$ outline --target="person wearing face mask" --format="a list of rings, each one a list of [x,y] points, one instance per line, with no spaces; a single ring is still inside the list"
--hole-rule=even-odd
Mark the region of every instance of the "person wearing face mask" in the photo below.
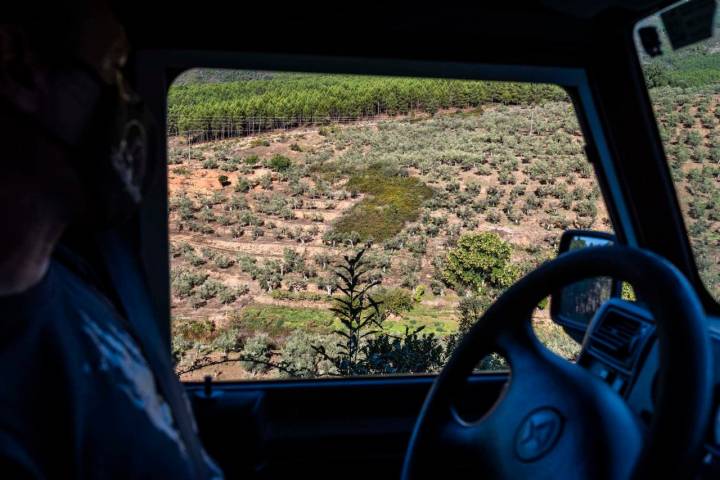
[[[199,441],[187,398],[174,374],[169,353],[157,329],[155,313],[134,251],[132,221],[145,193],[153,187],[154,171],[150,159],[156,135],[151,118],[123,76],[128,50],[126,35],[107,4],[89,0],[75,4],[52,7],[39,21],[35,11],[20,12],[13,23],[0,24],[0,131],[2,136],[0,186],[0,402],[0,475],[4,478],[221,478],[222,474],[205,452]]]

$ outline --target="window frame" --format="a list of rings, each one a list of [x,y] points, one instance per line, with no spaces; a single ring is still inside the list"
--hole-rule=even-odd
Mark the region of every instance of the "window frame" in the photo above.
[[[649,126],[649,138],[652,147],[660,164],[659,168],[666,180],[670,185],[670,194],[677,214],[676,225],[681,231],[681,239],[680,248],[685,261],[684,271],[692,285],[693,285],[708,313],[720,318],[720,299],[716,299],[707,287],[698,269],[695,253],[691,242],[686,219],[686,215],[681,206],[677,190],[677,186],[670,170],[670,162],[668,158],[659,128],[659,123],[650,94],[640,53],[640,42],[636,41],[641,24],[650,17],[659,15],[665,11],[675,8],[683,2],[674,2],[664,8],[648,14],[635,22],[632,26],[631,33],[632,45],[630,59],[632,66],[633,74],[639,79],[638,86],[641,93],[639,100],[648,112]]]
[[[593,167],[618,242],[637,246],[635,230],[595,101],[586,70],[582,68],[471,63],[376,59],[370,58],[237,53],[206,51],[147,51],[138,53],[135,63],[137,87],[156,119],[158,130],[163,134],[154,152],[159,162],[158,184],[147,198],[139,217],[139,230],[141,254],[152,296],[156,303],[160,331],[167,348],[171,349],[170,275],[168,213],[166,122],[168,89],[177,75],[190,68],[216,68],[292,72],[354,74],[538,83],[555,84],[565,89],[570,97],[586,144],[586,155]],[[269,381],[251,381],[242,383],[264,383]],[[302,381],[326,381],[321,378]],[[368,380],[387,378],[379,376]]]

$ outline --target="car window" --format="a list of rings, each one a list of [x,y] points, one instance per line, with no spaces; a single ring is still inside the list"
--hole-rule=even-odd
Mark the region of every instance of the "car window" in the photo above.
[[[662,55],[651,57],[646,54],[638,38],[638,48],[644,74],[685,223],[700,276],[708,290],[715,299],[720,299],[720,251],[717,247],[720,228],[720,94],[720,40],[717,34],[717,15],[713,20],[713,37],[676,50],[671,46],[664,26],[659,15],[655,15],[638,24],[638,30],[643,27],[654,27],[658,33]]]
[[[168,160],[173,349],[177,371],[183,380],[196,380],[210,374],[218,380],[248,380],[426,373],[438,372],[460,337],[504,289],[542,262],[554,257],[562,231],[573,227],[612,231],[573,108],[564,89],[550,85],[497,82],[197,69],[183,73],[168,93]],[[580,348],[551,321],[544,301],[533,318],[537,334],[551,349],[572,360]],[[505,368],[503,358],[494,355],[481,362],[480,369]]]

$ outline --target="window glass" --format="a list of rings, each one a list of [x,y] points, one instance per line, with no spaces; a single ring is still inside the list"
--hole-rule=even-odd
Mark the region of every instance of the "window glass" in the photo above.
[[[713,37],[673,51],[659,15],[655,15],[638,24],[638,28],[653,26],[658,33],[663,54],[652,58],[645,53],[638,36],[638,50],[662,140],[700,276],[708,290],[715,299],[720,298],[720,250],[718,244],[720,225],[720,92],[720,41],[717,34],[717,15],[713,20]]]
[[[437,372],[464,332],[506,287],[543,261],[554,257],[562,231],[569,228],[612,229],[590,165],[583,152],[583,140],[573,108],[565,92],[556,86],[497,82],[191,69],[176,80],[168,94],[169,207],[173,346],[177,372],[186,381],[212,375],[218,380],[425,373]],[[544,301],[534,318],[537,335],[553,349],[572,360],[579,347],[551,321]],[[504,368],[503,360],[493,355],[479,365],[484,369]]]

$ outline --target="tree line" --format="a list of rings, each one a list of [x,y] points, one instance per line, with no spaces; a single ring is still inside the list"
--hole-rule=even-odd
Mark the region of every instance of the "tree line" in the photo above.
[[[552,85],[523,83],[388,77],[372,77],[352,75],[292,74],[276,74],[271,79],[256,79],[217,83],[194,83],[175,85],[170,88],[168,96],[168,131],[170,135],[185,135],[210,139],[249,134],[277,128],[290,128],[303,125],[365,118],[381,114],[394,115],[416,112],[434,113],[441,109],[479,107],[489,103],[524,104],[567,99],[566,93],[561,88]]]

